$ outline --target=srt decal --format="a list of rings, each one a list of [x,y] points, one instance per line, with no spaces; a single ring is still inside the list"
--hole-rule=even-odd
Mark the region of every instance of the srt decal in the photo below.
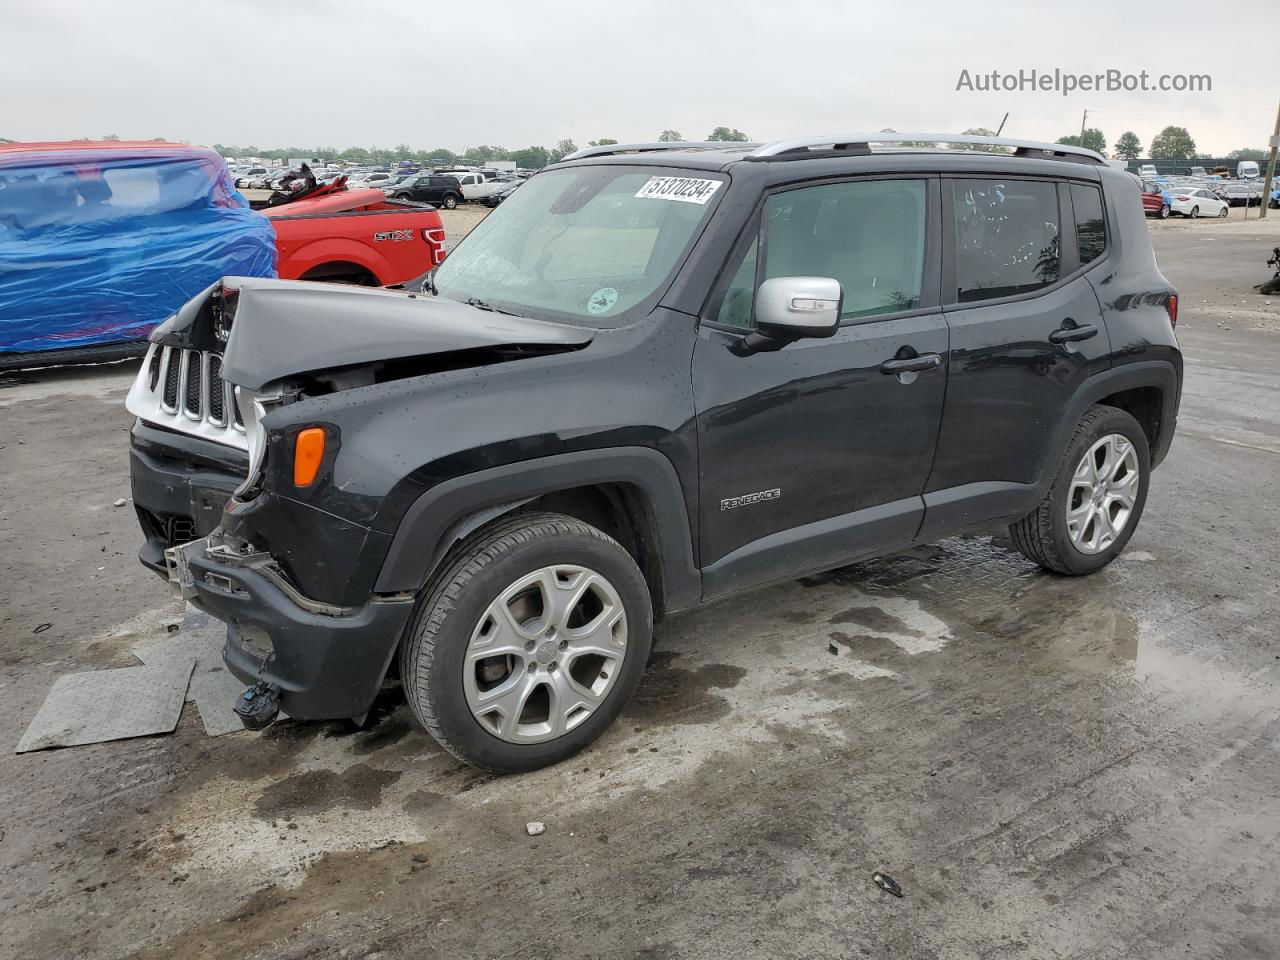
[[[410,228],[382,232],[378,232],[373,235],[373,241],[378,242],[389,241],[393,242],[408,241],[414,239],[414,230]]]
[[[720,503],[722,511],[734,509],[739,507],[777,499],[780,498],[781,492],[780,488],[773,489],[722,499]]]

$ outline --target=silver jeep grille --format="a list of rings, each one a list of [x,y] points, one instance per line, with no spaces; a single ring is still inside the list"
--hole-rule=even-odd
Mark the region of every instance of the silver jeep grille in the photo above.
[[[235,399],[233,386],[223,381],[220,374],[222,362],[220,354],[152,344],[126,401],[128,410],[143,421],[243,450],[248,448],[243,421]]]

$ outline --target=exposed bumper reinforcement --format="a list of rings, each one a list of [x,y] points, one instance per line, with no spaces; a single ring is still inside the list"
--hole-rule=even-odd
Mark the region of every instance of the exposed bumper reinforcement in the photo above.
[[[413,609],[412,597],[374,598],[359,608],[340,608],[307,599],[288,583],[265,554],[238,554],[215,535],[165,551],[169,581],[174,592],[228,625],[223,659],[232,674],[249,685],[260,682],[280,688],[279,708],[295,719],[318,719],[356,717],[366,713],[378,691]]]

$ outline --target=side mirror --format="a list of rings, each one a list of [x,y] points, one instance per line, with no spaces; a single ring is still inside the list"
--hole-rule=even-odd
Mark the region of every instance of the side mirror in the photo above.
[[[841,284],[833,278],[792,276],[772,278],[763,282],[757,289],[755,315],[757,333],[773,340],[787,342],[803,338],[823,338],[833,336],[838,329],[843,295]]]

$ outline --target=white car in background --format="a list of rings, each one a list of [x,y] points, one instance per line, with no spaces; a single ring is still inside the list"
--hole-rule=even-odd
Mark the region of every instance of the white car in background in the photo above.
[[[1172,200],[1170,207],[1172,213],[1193,218],[1203,216],[1227,217],[1230,206],[1224,201],[1219,199],[1209,190],[1205,188],[1184,189],[1176,188],[1171,190]]]

